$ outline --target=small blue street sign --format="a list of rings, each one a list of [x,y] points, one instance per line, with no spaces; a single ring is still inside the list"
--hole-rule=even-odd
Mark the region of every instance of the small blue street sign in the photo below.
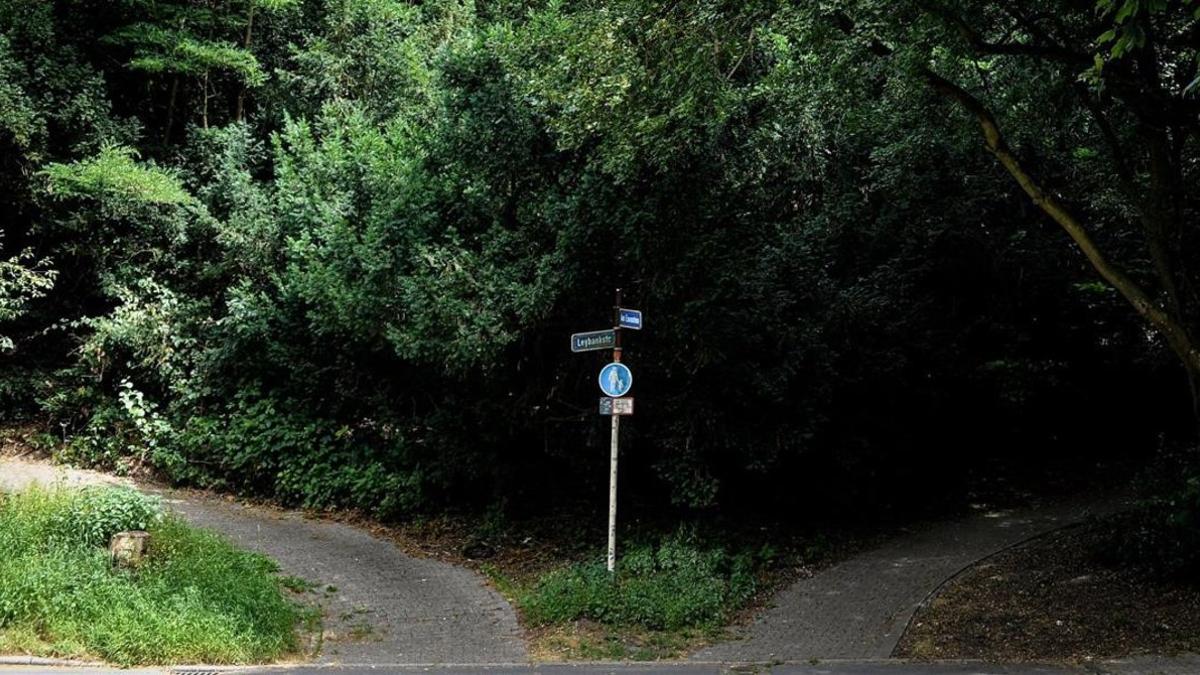
[[[631,309],[620,308],[618,315],[620,328],[625,328],[639,330],[642,328],[642,311]]]
[[[614,398],[622,397],[629,392],[632,386],[633,378],[630,369],[622,363],[613,362],[607,365],[601,370],[598,378],[600,388],[606,396]]]

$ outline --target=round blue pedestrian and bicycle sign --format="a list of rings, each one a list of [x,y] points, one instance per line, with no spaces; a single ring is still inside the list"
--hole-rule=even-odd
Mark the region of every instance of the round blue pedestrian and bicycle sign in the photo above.
[[[630,369],[622,363],[615,362],[607,365],[601,370],[598,378],[600,388],[605,395],[614,398],[621,397],[628,393],[632,386],[633,378]]]

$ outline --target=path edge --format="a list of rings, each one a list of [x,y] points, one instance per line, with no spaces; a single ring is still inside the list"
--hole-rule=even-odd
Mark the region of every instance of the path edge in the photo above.
[[[1079,519],[1030,536],[1002,547],[982,557],[968,563],[943,580],[918,603],[899,634],[897,641],[889,653],[888,660],[906,660],[896,656],[896,652],[919,612],[925,608],[953,582],[975,567],[999,555],[1034,542],[1052,535],[1082,526],[1098,516],[1093,513],[1088,513]]]

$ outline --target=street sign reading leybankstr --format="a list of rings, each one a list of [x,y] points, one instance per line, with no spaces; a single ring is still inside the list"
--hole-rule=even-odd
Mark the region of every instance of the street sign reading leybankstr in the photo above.
[[[619,398],[603,397],[599,399],[599,414],[607,416],[610,415],[633,415],[633,403],[634,399],[630,397]]]
[[[571,334],[571,352],[578,352],[591,351],[614,348],[616,344],[616,336],[614,330],[610,329],[603,330]]]
[[[638,330],[642,329],[642,312],[638,310],[619,308],[618,312],[619,326],[622,328],[626,328]]]

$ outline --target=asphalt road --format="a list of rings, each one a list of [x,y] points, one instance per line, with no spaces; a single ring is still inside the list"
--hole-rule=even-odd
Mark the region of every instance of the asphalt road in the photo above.
[[[233,673],[239,675],[376,675],[380,673],[450,673],[465,675],[533,673],[541,675],[716,675],[720,674],[743,675],[759,674],[784,675],[1195,675],[1200,672],[1200,656],[1143,657],[1077,666],[1022,664],[999,665],[968,661],[928,663],[905,662],[896,660],[851,660],[777,664],[729,664],[685,662],[637,663],[512,664],[449,664],[441,665],[379,664],[351,666],[316,665],[237,668],[185,667],[174,669],[137,669],[127,670],[79,667],[0,666],[0,675],[20,673],[34,675],[213,675],[217,673]]]
[[[955,570],[992,551],[1076,520],[1086,513],[1112,509],[1114,504],[1064,504],[1031,512],[990,512],[901,537],[863,556],[865,570],[843,565],[793,588],[737,642],[718,645],[692,662],[632,663],[528,664],[511,607],[468,570],[405,556],[391,544],[349,526],[302,518],[299,514],[246,507],[228,501],[165,492],[171,507],[198,523],[218,529],[245,546],[275,555],[286,571],[338,588],[327,600],[327,622],[340,635],[357,620],[373,626],[369,640],[340,641],[330,634],[320,660],[315,664],[242,668],[187,667],[162,669],[116,669],[30,664],[28,659],[0,657],[0,674],[29,673],[40,675],[204,675],[228,672],[250,675],[361,675],[381,673],[537,673],[546,675],[771,673],[781,675],[1200,675],[1200,657],[1147,658],[1082,665],[997,665],[974,662],[913,663],[894,660],[808,660],[808,656],[834,657],[817,652],[810,640],[830,634],[834,648],[844,646],[849,633],[857,645],[873,645],[871,651],[885,657],[915,606]],[[111,477],[16,460],[0,460],[0,489],[35,482],[119,482]],[[806,617],[814,617],[814,590],[824,590],[845,615],[863,614],[863,620],[834,622],[840,630],[805,630]],[[887,639],[875,642],[863,636]]]
[[[1042,666],[1004,667],[976,664],[912,664],[859,662],[855,663],[756,665],[733,665],[688,663],[640,664],[589,664],[497,667],[445,666],[436,668],[399,670],[390,672],[413,673],[419,672],[454,673],[458,675],[483,675],[497,673],[535,673],[541,675],[719,675],[723,674],[740,675],[760,674],[783,675],[1067,675],[1075,675],[1082,672]],[[347,669],[334,671],[302,670],[288,671],[289,675],[378,675],[379,669]],[[257,671],[265,675],[268,671]]]

